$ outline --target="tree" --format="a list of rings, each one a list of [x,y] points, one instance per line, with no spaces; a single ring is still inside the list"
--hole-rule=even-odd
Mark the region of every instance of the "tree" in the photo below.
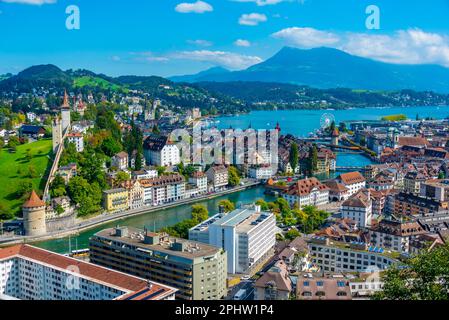
[[[383,300],[449,300],[449,244],[442,246],[437,246],[430,251],[426,250],[421,254],[415,256],[408,260],[406,268],[402,268],[397,265],[386,271],[383,277],[384,286],[382,291],[374,296],[374,299]]]
[[[227,213],[231,212],[235,210],[235,204],[229,200],[223,200],[218,203],[219,207],[223,207],[224,211]]]
[[[290,241],[295,239],[301,235],[299,231],[298,230],[293,228],[293,229],[290,230],[286,233],[285,238],[285,239],[290,240]]]
[[[229,180],[229,185],[234,187],[239,185],[240,183],[240,173],[237,169],[237,168],[233,166],[229,166],[228,170]]]
[[[192,208],[192,219],[196,221],[197,223],[197,224],[202,222],[208,219],[209,215],[209,213],[207,207],[203,205],[197,204],[199,205],[193,205]]]
[[[118,186],[122,184],[124,182],[130,180],[130,178],[131,178],[129,174],[123,171],[121,171],[117,173],[115,180],[115,185]]]
[[[299,152],[298,145],[294,142],[293,142],[290,149],[289,161],[291,166],[293,170],[293,172],[295,172],[298,166],[299,160]]]
[[[158,166],[156,169],[158,173],[159,176],[163,175],[166,171],[166,168],[162,166]]]
[[[315,145],[313,145],[309,152],[309,157],[308,161],[309,163],[308,170],[310,174],[312,174],[318,170],[318,153],[317,146]]]
[[[268,203],[264,200],[263,199],[259,199],[257,200],[256,200],[255,204],[259,206],[260,206],[262,211],[268,211],[269,209]]]
[[[64,196],[67,194],[65,180],[59,175],[57,175],[54,179],[50,185],[50,193],[51,197],[55,198],[59,197]]]
[[[4,204],[0,203],[0,225],[2,221],[5,221],[10,220],[14,218],[14,214],[10,211],[5,208]]]
[[[69,195],[72,200],[78,205],[78,216],[84,216],[92,214],[99,212],[101,208],[100,205],[102,198],[102,190],[97,182],[89,183],[87,180],[80,176],[76,176],[71,179],[68,186]]]
[[[33,189],[33,185],[31,181],[29,180],[24,180],[19,183],[17,189],[17,194],[19,197],[26,198],[30,195]]]
[[[120,152],[122,149],[122,145],[117,141],[111,137],[109,137],[104,140],[103,141],[101,145],[101,149],[104,153],[106,155],[110,157],[112,157],[116,154]]]

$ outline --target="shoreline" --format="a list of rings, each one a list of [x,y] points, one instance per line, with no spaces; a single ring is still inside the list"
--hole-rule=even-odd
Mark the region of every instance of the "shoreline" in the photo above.
[[[0,247],[3,247],[18,244],[31,244],[51,240],[55,240],[78,234],[81,232],[87,231],[96,227],[119,220],[141,215],[152,213],[157,211],[161,211],[183,205],[197,203],[206,200],[217,198],[226,195],[235,193],[259,186],[262,184],[258,181],[256,182],[250,182],[244,185],[212,194],[205,195],[195,198],[186,199],[173,203],[166,204],[158,207],[146,207],[108,215],[101,215],[88,220],[84,223],[82,222],[67,230],[56,231],[52,233],[37,237],[19,237],[7,238],[3,241],[0,237]],[[97,217],[98,221],[94,221]]]

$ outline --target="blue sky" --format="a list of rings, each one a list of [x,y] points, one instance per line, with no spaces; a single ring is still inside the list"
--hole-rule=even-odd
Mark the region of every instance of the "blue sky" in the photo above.
[[[243,0],[112,0],[0,0],[0,73],[16,73],[27,67],[37,64],[52,63],[64,69],[84,68],[110,75],[122,75],[126,74],[167,76],[194,73],[216,65],[235,70],[242,69],[266,59],[286,45],[307,49],[322,46],[334,47],[353,54],[393,63],[421,64],[430,63],[449,66],[449,0],[432,0],[430,5],[423,1],[383,0]],[[380,30],[368,30],[364,24],[367,17],[365,10],[368,5],[377,5],[380,10]],[[80,30],[68,30],[65,25],[67,15],[64,10],[70,5],[77,5],[80,10]]]

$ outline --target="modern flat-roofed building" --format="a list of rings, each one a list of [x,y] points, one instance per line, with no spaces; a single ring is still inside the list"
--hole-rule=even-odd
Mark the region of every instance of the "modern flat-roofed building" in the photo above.
[[[313,262],[325,272],[370,272],[374,271],[385,270],[392,266],[399,263],[400,254],[396,252],[389,252],[383,248],[371,247],[367,244],[359,242],[346,243],[335,241],[330,241],[330,239],[323,237],[315,237],[309,240],[309,244],[310,254],[313,258]]]
[[[421,197],[430,198],[434,200],[443,202],[445,201],[449,201],[449,179],[440,180],[439,178],[434,180],[429,180],[420,184],[420,193]]]
[[[157,234],[133,228],[121,227],[122,228],[107,229],[99,232],[90,239],[90,258],[92,263],[111,268],[115,270],[131,274],[173,287],[179,290],[176,294],[177,298],[188,300],[219,300],[227,294],[226,283],[226,255],[223,250],[206,244],[170,237],[165,234]]]
[[[174,300],[176,289],[139,278],[89,263],[78,260],[27,245],[17,245],[0,250],[0,299],[41,300]]]
[[[189,239],[198,241],[222,248],[227,252],[227,271],[231,274],[243,274],[250,273],[254,266],[263,261],[275,245],[275,234],[276,220],[274,215],[269,212],[261,212],[259,205],[254,208],[247,207],[235,210],[227,214],[218,214],[189,230]]]

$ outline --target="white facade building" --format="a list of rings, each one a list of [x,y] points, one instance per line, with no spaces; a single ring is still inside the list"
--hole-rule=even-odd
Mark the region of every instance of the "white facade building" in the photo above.
[[[77,152],[83,152],[84,150],[84,138],[82,134],[77,132],[72,132],[67,135],[67,140],[75,145]]]
[[[329,203],[329,188],[323,184],[319,182],[315,177],[310,179],[306,179],[300,180],[289,188],[286,192],[282,193],[282,197],[289,202],[292,207],[296,205],[300,208],[310,205],[318,207]]]
[[[249,172],[249,177],[254,179],[261,180],[267,180],[273,177],[274,173],[273,167],[269,165],[266,165],[262,166],[254,166],[250,167]]]
[[[176,289],[163,285],[152,283],[150,288],[148,282],[144,279],[118,272],[105,268],[27,245],[19,245],[11,247],[0,249],[0,296],[11,299],[31,300],[147,300],[146,298],[154,300],[173,300]]]
[[[350,219],[356,221],[358,226],[364,228],[370,226],[373,217],[372,210],[372,202],[370,194],[370,191],[365,189],[366,190],[361,190],[343,203],[341,208],[341,212],[342,218]]]
[[[170,142],[168,137],[160,136],[149,136],[145,141],[144,148],[144,153],[147,164],[157,166],[169,167],[177,165],[181,162],[180,155],[180,151],[174,143]]]
[[[276,220],[274,215],[269,212],[261,212],[259,205],[254,208],[246,208],[238,209],[228,214],[218,214],[199,225],[193,228],[189,232],[189,239],[209,244],[223,249],[227,252],[228,274],[242,274],[249,273],[254,266],[263,261],[275,245],[276,240],[275,235]]]
[[[348,173],[342,174],[335,180],[339,183],[343,184],[349,191],[349,196],[351,196],[355,194],[359,191],[364,188],[366,188],[366,180],[360,172],[352,172]]]

